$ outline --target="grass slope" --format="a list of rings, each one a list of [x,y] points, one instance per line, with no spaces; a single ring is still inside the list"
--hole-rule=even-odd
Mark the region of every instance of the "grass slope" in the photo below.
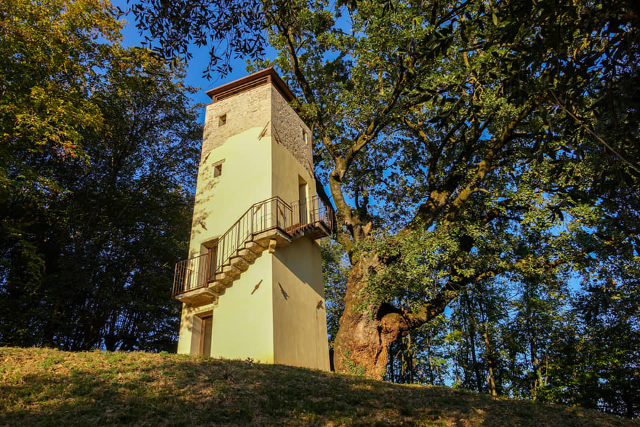
[[[175,426],[237,425],[276,426],[627,426],[640,426],[638,422],[621,419],[594,411],[504,399],[493,399],[486,395],[439,387],[397,385],[362,378],[278,365],[258,365],[253,363],[163,354],[94,352],[86,353],[70,353],[47,349],[0,348],[0,426]]]

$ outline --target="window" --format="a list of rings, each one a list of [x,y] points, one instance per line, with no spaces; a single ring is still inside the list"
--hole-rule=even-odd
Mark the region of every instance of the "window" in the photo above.
[[[222,172],[222,165],[225,161],[225,159],[224,159],[217,162],[212,165],[213,171],[213,178],[216,178],[221,176]]]
[[[225,114],[220,116],[219,115],[219,119],[218,126],[220,127],[226,125],[227,121],[227,115]]]
[[[305,145],[305,147],[308,143],[308,136],[306,130],[303,129],[302,132],[303,138],[303,142]]]

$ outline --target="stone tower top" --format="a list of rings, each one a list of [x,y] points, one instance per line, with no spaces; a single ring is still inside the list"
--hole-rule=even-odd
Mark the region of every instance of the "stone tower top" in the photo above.
[[[207,91],[206,94],[211,97],[213,103],[249,90],[258,86],[270,83],[277,89],[287,102],[293,101],[295,97],[288,87],[275,71],[272,66],[270,67],[218,87]]]
[[[202,153],[203,160],[213,150],[224,145],[229,139],[256,128],[255,136],[260,140],[266,137],[285,147],[308,172],[313,176],[311,130],[290,104],[296,98],[273,68],[268,68],[205,92],[213,101],[207,106]]]

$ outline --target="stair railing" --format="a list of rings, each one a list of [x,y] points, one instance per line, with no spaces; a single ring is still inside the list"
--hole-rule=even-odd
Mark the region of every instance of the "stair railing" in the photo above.
[[[185,292],[205,287],[230,263],[231,258],[237,255],[238,250],[242,248],[245,243],[252,241],[258,234],[278,228],[292,237],[304,233],[306,228],[324,226],[330,233],[334,227],[334,212],[332,206],[326,204],[317,196],[295,202],[290,205],[277,196],[254,204],[218,239],[216,250],[176,263],[172,297]]]
[[[238,249],[247,242],[252,241],[255,235],[277,228],[285,230],[292,219],[292,209],[290,205],[285,202],[276,196],[269,199],[254,204],[240,217],[218,241],[218,247],[215,274],[220,273],[221,269],[228,264],[229,260],[236,255]]]
[[[187,259],[176,264],[172,293],[172,297],[185,292],[205,287],[215,279],[215,275],[221,273],[223,268],[229,264],[230,260],[245,243],[253,240],[256,235],[277,228],[285,231],[291,228],[293,218],[291,206],[278,197],[274,196],[251,206],[218,240],[214,260],[209,253]],[[216,262],[211,269],[211,262]]]
[[[207,279],[209,276],[209,268],[210,258],[208,253],[178,262],[175,267],[173,288],[172,293],[172,297],[181,293],[182,293],[207,286]]]

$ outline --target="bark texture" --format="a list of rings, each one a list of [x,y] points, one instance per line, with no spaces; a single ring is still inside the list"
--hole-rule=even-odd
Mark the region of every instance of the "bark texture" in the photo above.
[[[368,256],[360,259],[354,266],[351,272],[345,298],[345,308],[340,321],[340,327],[335,341],[334,360],[336,371],[364,375],[372,378],[383,379],[385,375],[388,361],[388,346],[403,334],[407,329],[390,305],[382,304],[370,305],[363,310],[360,303],[363,299],[361,292],[365,289],[367,272],[372,271],[378,263],[377,256]]]

